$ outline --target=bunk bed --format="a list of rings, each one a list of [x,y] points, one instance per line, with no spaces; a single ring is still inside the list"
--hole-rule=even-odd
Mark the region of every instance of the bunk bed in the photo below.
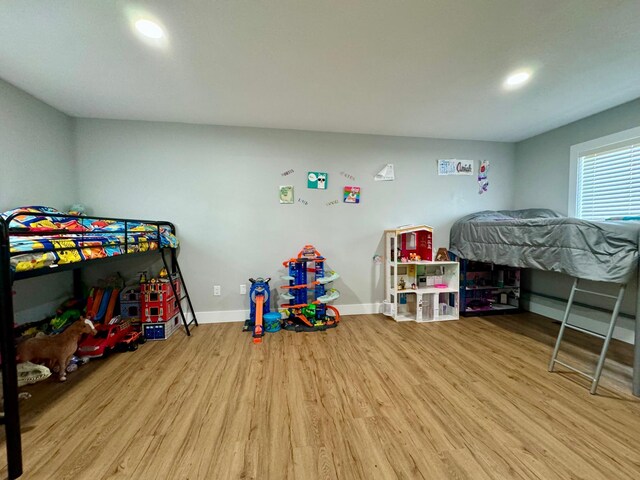
[[[0,420],[5,427],[9,479],[18,478],[22,473],[22,460],[14,334],[14,316],[12,300],[12,285],[16,281],[62,271],[72,271],[74,296],[81,297],[82,291],[80,269],[106,260],[159,253],[166,269],[174,275],[181,277],[177,256],[178,241],[175,235],[175,228],[172,222],[88,216],[61,212],[49,207],[25,207],[6,212],[0,216],[0,355],[2,366],[4,416]],[[173,282],[170,282],[176,296],[183,325],[188,336],[192,324],[198,325],[188,293],[183,281],[183,296],[179,298]],[[188,311],[182,307],[182,299],[187,301]],[[192,315],[188,321],[186,313]]]
[[[640,224],[635,222],[594,222],[568,217],[548,209],[527,209],[511,211],[484,211],[471,214],[461,218],[454,223],[450,232],[450,250],[459,257],[465,259],[523,268],[530,268],[567,274],[577,279],[582,279],[626,285],[637,271],[638,285],[636,311],[633,380],[633,394],[640,397],[640,274],[638,266],[640,239]]]

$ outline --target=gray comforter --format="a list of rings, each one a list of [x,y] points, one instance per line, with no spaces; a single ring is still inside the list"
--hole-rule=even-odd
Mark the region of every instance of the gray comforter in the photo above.
[[[566,217],[547,209],[529,209],[512,211],[484,211],[465,216],[454,223],[450,233],[450,250],[461,258],[517,267],[538,269],[563,273],[588,280],[626,283],[637,267],[640,224],[627,222],[594,222]]]

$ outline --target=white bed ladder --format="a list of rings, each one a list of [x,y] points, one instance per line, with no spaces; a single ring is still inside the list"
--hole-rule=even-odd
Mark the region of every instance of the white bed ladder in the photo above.
[[[625,284],[621,284],[617,295],[611,295],[593,291],[578,288],[579,279],[575,278],[573,284],[557,339],[549,366],[549,372],[553,372],[556,363],[590,379],[591,383],[590,393],[595,394],[597,389],[609,346],[613,333],[620,309],[626,286]],[[582,292],[609,298],[616,299],[608,330],[606,335],[590,331],[572,324],[568,323],[570,312],[576,292]],[[601,339],[604,341],[595,372],[593,376],[580,370],[557,359],[560,346],[566,327]]]

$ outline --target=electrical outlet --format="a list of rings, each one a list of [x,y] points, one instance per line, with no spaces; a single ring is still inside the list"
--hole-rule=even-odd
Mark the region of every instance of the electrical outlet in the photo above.
[[[217,285],[214,285],[214,296],[220,296],[221,294],[221,286]]]
[[[246,284],[241,284],[240,287],[240,294],[243,295],[247,293],[246,290]]]

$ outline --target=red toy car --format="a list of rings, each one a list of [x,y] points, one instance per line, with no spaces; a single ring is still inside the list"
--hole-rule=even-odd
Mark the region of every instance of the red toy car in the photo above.
[[[133,350],[137,349],[137,343],[142,337],[140,332],[136,332],[130,321],[127,320],[108,325],[95,325],[98,332],[95,336],[85,338],[79,345],[77,352],[78,356],[98,357],[105,356],[117,349],[127,350]]]
[[[138,343],[143,343],[146,341],[144,337],[141,332],[137,331],[131,331],[125,335],[124,339],[116,346],[123,351],[127,350],[131,351],[135,351],[138,347]]]

